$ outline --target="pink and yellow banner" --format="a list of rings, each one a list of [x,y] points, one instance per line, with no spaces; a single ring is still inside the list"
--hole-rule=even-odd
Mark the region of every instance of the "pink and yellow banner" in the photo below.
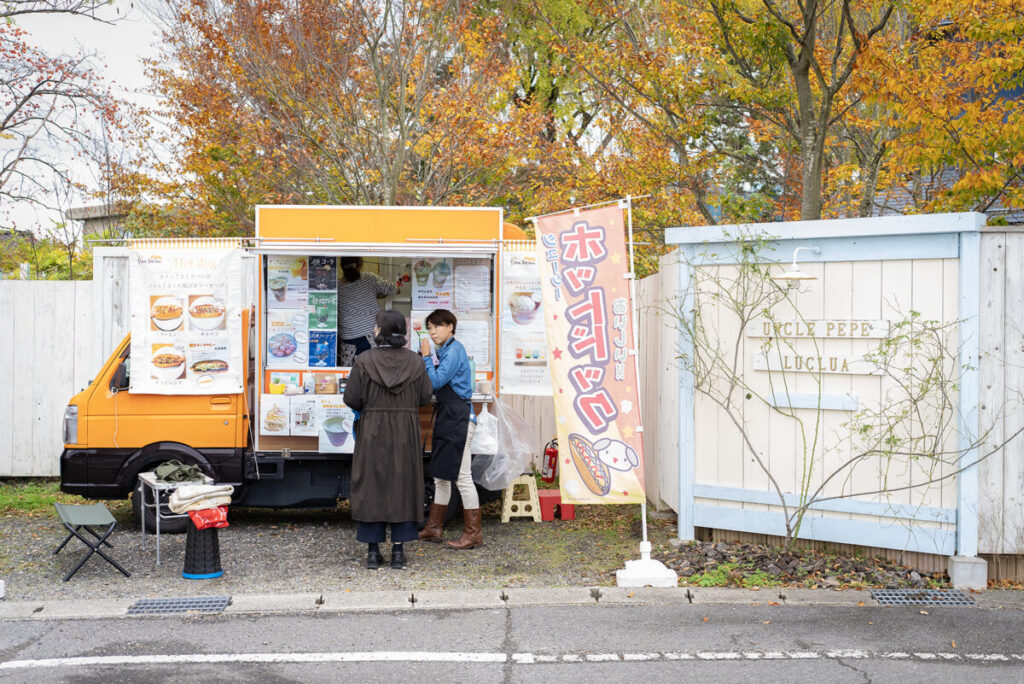
[[[625,276],[629,270],[621,208],[616,204],[601,208],[544,217],[537,220],[537,242],[559,444],[559,477],[562,500],[569,503],[600,503],[615,504],[644,502],[642,433],[637,387],[636,366],[630,352],[634,347],[631,322],[630,282]]]

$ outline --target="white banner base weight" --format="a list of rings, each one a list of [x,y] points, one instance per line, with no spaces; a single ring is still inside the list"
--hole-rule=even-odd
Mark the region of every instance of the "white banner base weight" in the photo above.
[[[678,575],[659,561],[650,558],[651,546],[650,541],[642,541],[640,545],[641,559],[626,561],[625,568],[616,571],[616,582],[618,587],[678,587]]]

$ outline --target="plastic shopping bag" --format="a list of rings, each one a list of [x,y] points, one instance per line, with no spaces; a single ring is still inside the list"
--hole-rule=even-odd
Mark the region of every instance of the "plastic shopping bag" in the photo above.
[[[491,455],[495,454],[498,450],[499,439],[498,434],[498,422],[494,415],[489,412],[486,403],[477,417],[477,424],[471,448],[471,454],[486,454]]]
[[[474,481],[490,491],[499,491],[505,489],[520,475],[531,471],[533,458],[538,449],[536,437],[523,418],[508,409],[499,398],[495,398],[492,408],[498,429],[498,441],[497,450],[490,459],[485,457],[474,459],[472,466]]]

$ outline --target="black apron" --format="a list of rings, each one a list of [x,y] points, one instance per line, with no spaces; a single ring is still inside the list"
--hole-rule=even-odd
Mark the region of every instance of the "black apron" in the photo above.
[[[458,396],[449,383],[435,392],[436,396],[430,466],[432,476],[439,479],[453,481],[457,479],[465,447],[471,410],[471,402]]]

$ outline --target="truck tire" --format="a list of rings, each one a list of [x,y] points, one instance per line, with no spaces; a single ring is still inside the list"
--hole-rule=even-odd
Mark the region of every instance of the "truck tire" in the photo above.
[[[167,519],[161,517],[160,534],[181,534],[186,532],[189,522],[188,517]],[[136,519],[141,525],[142,515],[142,484],[138,481],[131,495],[132,509]],[[148,534],[155,534],[156,528],[155,512],[148,507],[145,511],[145,529]],[[161,503],[161,512],[163,516],[172,514],[165,503]]]

